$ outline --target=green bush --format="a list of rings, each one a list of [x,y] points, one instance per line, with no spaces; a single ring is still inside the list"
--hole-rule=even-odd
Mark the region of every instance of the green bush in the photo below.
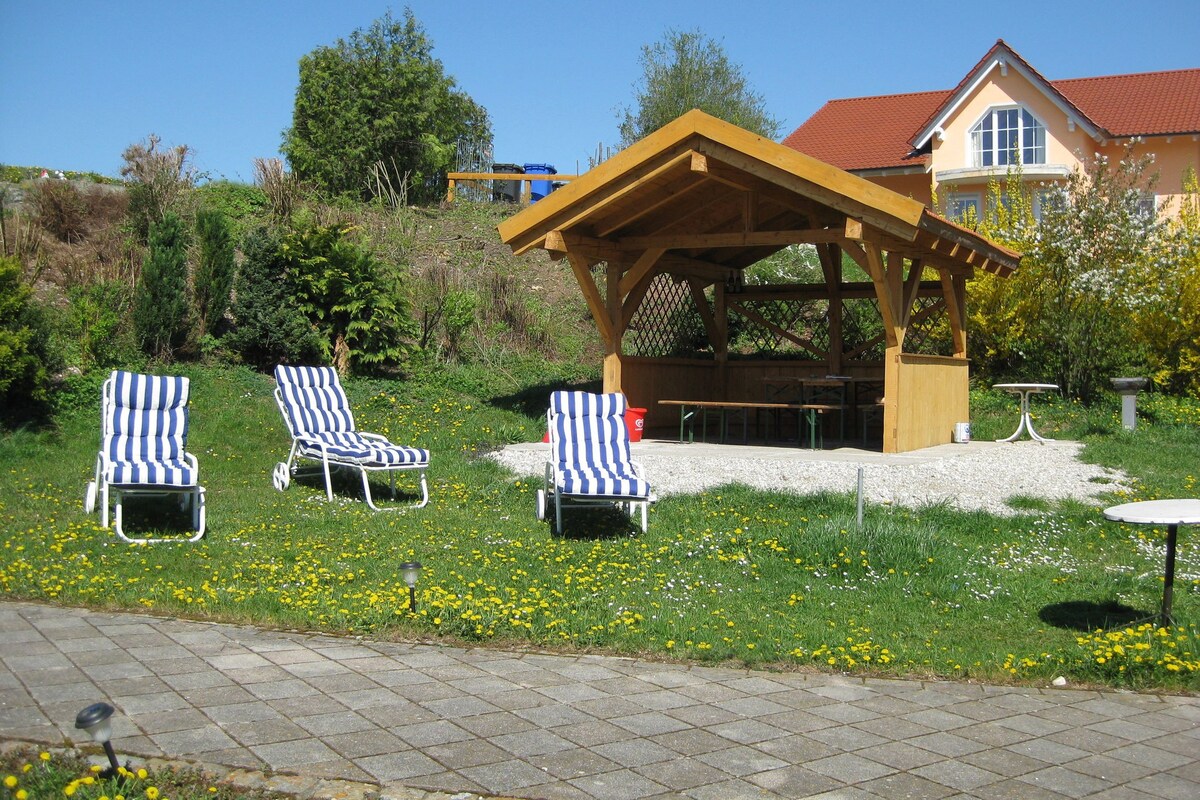
[[[294,291],[294,301],[320,334],[322,353],[343,375],[351,369],[366,371],[400,363],[406,358],[414,328],[396,273],[389,274],[382,263],[347,238],[352,229],[349,225],[313,225],[284,237],[281,248]]]
[[[60,316],[57,330],[69,362],[86,371],[95,368],[109,368],[131,365],[139,360],[138,348],[129,319],[132,302],[132,289],[126,282],[117,280],[103,280],[92,284],[72,286],[67,292],[68,307]]]
[[[187,288],[186,233],[181,220],[173,212],[167,212],[162,221],[150,226],[148,252],[134,298],[134,323],[140,346],[148,355],[168,361],[172,359],[174,353],[184,342],[186,336],[187,304]]]
[[[321,346],[316,331],[293,302],[287,274],[287,261],[281,253],[278,240],[266,227],[250,232],[243,244],[244,258],[235,281],[235,300],[231,309],[235,328],[222,339],[227,348],[245,363],[261,370],[266,370],[281,362],[321,362]]]
[[[42,420],[48,409],[50,370],[58,365],[50,348],[50,329],[43,310],[33,302],[31,289],[22,281],[20,263],[14,258],[0,256],[0,423],[8,427]]]
[[[236,268],[234,244],[228,220],[223,212],[209,208],[202,208],[196,214],[196,225],[198,249],[193,285],[198,337],[202,338],[218,327],[222,320],[228,307]]]

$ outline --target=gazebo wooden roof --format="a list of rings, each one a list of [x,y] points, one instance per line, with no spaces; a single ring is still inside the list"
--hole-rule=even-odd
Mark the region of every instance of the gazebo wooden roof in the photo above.
[[[623,391],[621,340],[653,278],[663,272],[689,284],[694,294],[739,285],[743,269],[792,244],[816,244],[824,268],[825,284],[744,287],[759,294],[781,297],[823,297],[833,301],[846,297],[875,296],[883,321],[889,355],[900,355],[915,298],[935,294],[944,298],[952,333],[954,357],[962,360],[965,395],[965,282],[979,269],[1006,276],[1018,267],[1020,255],[931,213],[923,204],[694,109],[499,225],[500,238],[518,254],[539,248],[568,261],[585,296],[605,348],[605,391]],[[704,323],[722,361],[723,300],[718,296],[715,314],[704,302]],[[840,253],[848,254],[873,279],[869,285],[842,281]],[[842,370],[839,354],[831,350],[827,365],[832,372]],[[602,262],[606,265],[600,282],[592,269]],[[885,400],[885,451],[888,412]]]

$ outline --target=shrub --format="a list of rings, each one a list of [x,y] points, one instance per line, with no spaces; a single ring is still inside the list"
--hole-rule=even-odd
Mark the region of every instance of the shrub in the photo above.
[[[197,321],[197,334],[200,338],[212,332],[220,323],[228,307],[236,266],[233,240],[227,218],[222,212],[210,209],[200,209],[196,216],[196,227],[198,247],[193,285],[195,310]]]
[[[0,257],[0,422],[8,426],[39,420],[46,413],[51,369],[57,365],[50,348],[50,330],[42,310],[33,302],[31,289],[21,280],[21,265],[14,257]]]
[[[244,258],[235,281],[235,299],[231,309],[235,328],[222,339],[227,347],[247,364],[261,370],[267,370],[280,362],[320,363],[321,347],[315,329],[293,303],[287,273],[287,261],[282,255],[277,238],[266,228],[258,228],[247,236],[243,245]]]
[[[127,282],[119,280],[103,280],[95,283],[72,286],[67,291],[68,306],[59,326],[60,335],[64,340],[64,348],[70,361],[86,371],[96,368],[110,368],[128,365],[137,359],[137,345],[129,321],[129,314],[132,303],[132,290]]]
[[[192,151],[186,145],[160,150],[158,146],[161,140],[152,133],[145,144],[140,143],[129,146],[122,155],[126,165],[121,169],[121,175],[128,179],[129,217],[133,231],[141,242],[148,241],[150,227],[155,223],[163,221],[168,211],[178,211],[183,197],[195,184],[196,172],[189,162]]]
[[[148,252],[134,296],[134,323],[140,345],[147,354],[166,361],[171,360],[174,352],[186,338],[187,290],[186,234],[182,222],[175,214],[168,212],[161,222],[151,225]]]
[[[34,208],[36,220],[41,227],[61,242],[71,242],[85,238],[90,232],[91,226],[88,204],[74,185],[66,181],[56,180],[39,180],[32,184],[26,196],[28,201]]]
[[[346,374],[352,367],[361,371],[399,363],[407,356],[406,338],[411,336],[413,327],[395,275],[389,275],[372,255],[348,239],[351,225],[315,225],[286,235],[281,247],[294,291],[295,302],[320,334],[322,353],[340,373]]]

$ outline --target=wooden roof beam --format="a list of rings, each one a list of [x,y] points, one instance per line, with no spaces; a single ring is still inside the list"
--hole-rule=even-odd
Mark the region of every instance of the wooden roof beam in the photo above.
[[[699,151],[723,161],[734,168],[751,174],[852,217],[860,218],[873,226],[907,241],[911,241],[917,236],[918,228],[916,224],[910,224],[901,217],[856,201],[839,191],[805,179],[785,170],[778,168],[726,146],[715,142],[703,142],[696,145]],[[849,184],[861,180],[828,166],[830,180],[835,184],[840,181]]]
[[[669,234],[626,237],[616,240],[620,247],[627,249],[636,249],[646,247],[661,247],[667,249],[701,249],[758,246],[781,246],[806,243],[836,243],[843,238],[841,230],[819,229],[744,232],[736,233]]]
[[[629,182],[609,192],[573,215],[562,220],[556,224],[554,229],[561,230],[568,228],[620,202],[630,194],[647,187],[660,185],[664,188],[669,188],[665,178],[672,173],[677,172],[685,165],[690,170],[693,164],[693,156],[698,154],[690,150],[677,155],[659,166],[640,176],[633,176]],[[538,246],[540,242],[537,238],[513,244],[513,253],[519,255]],[[670,200],[669,196],[659,201],[664,202]]]

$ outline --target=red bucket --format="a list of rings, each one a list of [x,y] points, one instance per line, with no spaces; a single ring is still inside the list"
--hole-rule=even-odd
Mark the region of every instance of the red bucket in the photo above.
[[[646,408],[627,407],[623,417],[628,430],[631,442],[641,442],[644,430],[645,416],[647,412]]]

